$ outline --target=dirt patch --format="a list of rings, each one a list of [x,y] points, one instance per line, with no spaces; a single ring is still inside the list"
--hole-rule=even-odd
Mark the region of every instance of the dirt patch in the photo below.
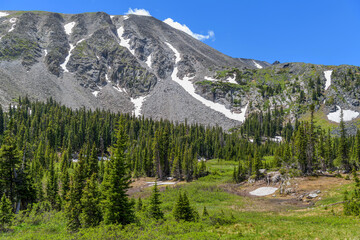
[[[338,178],[331,176],[320,176],[318,177],[305,177],[290,179],[288,187],[294,188],[294,192],[287,194],[280,194],[278,189],[274,194],[266,196],[254,196],[249,193],[261,187],[276,187],[280,189],[280,183],[269,185],[264,181],[258,181],[254,183],[230,184],[224,184],[219,187],[229,193],[244,197],[244,211],[276,211],[274,212],[308,208],[313,206],[328,190],[336,188],[350,182],[342,178]],[[314,191],[318,191],[320,192],[316,198],[310,199],[305,196]],[[233,207],[241,211],[237,206]]]
[[[153,178],[147,177],[146,178],[142,178],[134,179],[130,186],[132,187],[127,192],[130,197],[146,197],[150,195],[151,191],[153,185],[157,178]],[[164,191],[166,187],[174,187],[174,186],[179,184],[181,182],[175,181],[168,181],[164,182],[158,181],[159,184],[158,187],[160,191]]]

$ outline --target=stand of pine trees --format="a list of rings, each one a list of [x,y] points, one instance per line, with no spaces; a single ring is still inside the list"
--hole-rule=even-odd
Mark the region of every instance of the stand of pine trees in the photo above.
[[[0,106],[0,191],[3,211],[12,210],[2,220],[2,227],[11,223],[12,214],[41,204],[57,211],[64,211],[68,222],[68,229],[73,232],[82,227],[93,227],[102,222],[109,224],[127,224],[133,222],[135,209],[142,211],[143,207],[140,201],[136,207],[126,194],[131,179],[142,177],[155,177],[160,180],[170,177],[180,180],[191,181],[208,174],[205,159],[220,159],[237,161],[239,166],[234,169],[234,182],[241,182],[251,176],[261,178],[260,168],[297,168],[304,174],[312,174],[318,170],[329,170],[342,169],[346,171],[357,170],[360,165],[360,132],[355,136],[347,136],[343,122],[340,125],[341,133],[339,137],[335,136],[315,125],[312,117],[310,122],[296,122],[295,126],[283,122],[286,117],[284,111],[276,108],[271,112],[252,114],[239,129],[227,132],[218,127],[203,126],[198,124],[174,123],[165,120],[155,121],[151,119],[137,118],[128,114],[118,114],[103,110],[70,109],[50,99],[46,103],[32,102],[27,98],[19,98],[17,106],[9,106],[6,112]],[[157,219],[161,219],[163,215],[159,207],[160,202],[158,192],[153,192],[150,215]],[[198,216],[184,217],[180,210],[173,211],[179,220],[194,219]],[[274,161],[270,162],[263,161],[264,156],[274,156]],[[187,196],[183,193],[179,206],[187,202]],[[276,136],[282,136],[283,141],[279,143],[272,139]]]

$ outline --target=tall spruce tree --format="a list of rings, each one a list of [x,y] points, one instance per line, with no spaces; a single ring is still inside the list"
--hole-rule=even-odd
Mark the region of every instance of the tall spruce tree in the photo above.
[[[82,211],[80,215],[81,226],[86,228],[90,227],[94,227],[98,225],[101,221],[102,220],[102,216],[100,206],[100,200],[97,179],[97,175],[94,173],[86,182],[81,199],[82,209]]]
[[[346,131],[344,122],[343,117],[343,112],[341,108],[340,123],[340,136],[338,148],[338,157],[342,166],[346,172],[350,172],[351,171],[351,167],[349,161],[348,153],[348,149],[346,135]]]
[[[4,230],[6,225],[11,225],[14,215],[12,211],[12,205],[10,200],[6,197],[5,192],[2,196],[0,203],[0,230]]]
[[[187,193],[181,194],[181,192],[180,191],[179,196],[175,205],[173,211],[174,218],[178,221],[182,220],[187,221],[194,221],[198,218],[198,214],[190,205],[190,203],[186,194]]]
[[[11,202],[15,202],[16,194],[17,172],[19,167],[20,161],[20,157],[19,152],[16,145],[15,139],[11,131],[7,130],[5,133],[5,138],[3,143],[0,149],[0,190],[7,195]]]
[[[160,198],[160,194],[159,190],[157,186],[157,182],[155,182],[153,189],[152,194],[150,198],[150,204],[148,209],[150,217],[157,219],[163,219],[164,215],[160,207],[161,203]]]
[[[108,172],[105,174],[103,183],[104,187],[102,204],[104,221],[107,224],[120,224],[125,225],[134,221],[134,207],[129,200],[127,193],[131,183],[125,151],[127,150],[128,137],[125,131],[123,118],[121,118],[118,124],[118,128],[116,131],[116,142],[112,148],[112,155],[108,164]]]

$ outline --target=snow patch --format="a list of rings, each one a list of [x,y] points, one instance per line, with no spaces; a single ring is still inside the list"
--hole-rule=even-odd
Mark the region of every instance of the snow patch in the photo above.
[[[78,44],[85,40],[86,39],[81,39],[83,40],[78,41],[75,46],[71,44],[70,45],[70,49],[68,54],[66,58],[65,59],[64,63],[60,65],[61,67],[64,71],[65,72],[69,72],[67,68],[66,67],[67,64],[70,59],[71,55],[71,53],[76,46]]]
[[[66,34],[69,35],[72,33],[72,30],[76,23],[75,22],[71,22],[66,24],[65,23],[64,27]]]
[[[275,136],[274,138],[270,138],[270,141],[277,142],[279,143],[282,142],[282,137],[280,136]]]
[[[208,31],[208,33],[207,35],[203,35],[195,33],[194,33],[184,24],[180,24],[182,23],[177,22],[170,18],[168,18],[163,21],[163,22],[176,29],[184,32],[196,39],[201,41],[204,40],[208,39],[213,38],[215,34],[214,33],[213,31]]]
[[[204,79],[210,81],[214,81],[215,82],[219,80],[216,79],[211,77],[205,76]]]
[[[106,80],[109,84],[110,82],[110,81],[108,77],[108,74],[106,72],[105,77]]]
[[[134,10],[131,8],[129,8],[128,12],[125,13],[126,15],[131,14],[143,16],[151,16],[149,12],[150,11],[148,11],[144,9],[139,9],[135,8]]]
[[[123,20],[125,20],[129,19],[129,16],[125,15],[123,18]]]
[[[8,21],[11,23],[12,23],[11,30],[10,28],[8,32],[12,32],[15,28],[17,19],[16,18],[12,18]]]
[[[96,91],[92,92],[92,93],[96,98],[100,92],[101,91]]]
[[[9,13],[5,12],[0,12],[0,17],[5,17],[9,15]]]
[[[324,73],[326,80],[325,86],[325,90],[329,89],[328,88],[331,84],[331,75],[333,70],[327,70],[329,71],[324,71]]]
[[[131,50],[130,43],[130,39],[126,39],[122,37],[124,33],[124,29],[122,26],[117,29],[118,37],[120,38],[120,42],[119,44],[123,47],[127,48],[134,56],[135,54],[135,52],[132,48]]]
[[[70,44],[70,49],[68,54],[66,58],[65,59],[64,63],[60,65],[61,67],[64,71],[65,72],[69,72],[67,68],[66,67],[66,66],[70,59],[72,50],[75,48],[74,45]]]
[[[110,15],[110,17],[112,20],[115,16],[116,15]]]
[[[48,53],[46,49],[44,50],[44,54],[46,57]]]
[[[122,92],[126,93],[126,89],[124,88],[122,88],[118,86],[113,86],[114,89],[122,93],[124,93]]]
[[[262,69],[263,67],[259,64],[253,60],[253,62],[258,69]]]
[[[133,112],[135,115],[135,117],[137,117],[141,116],[141,111],[142,105],[146,98],[145,96],[140,96],[142,97],[135,98],[131,98],[131,102],[133,103],[135,108]]]
[[[238,84],[235,80],[236,79],[236,75],[232,76],[234,77],[228,77],[227,80],[229,83]]]
[[[151,63],[152,58],[151,54],[150,54],[147,59],[146,62],[146,63],[149,67],[150,69],[151,67],[152,61]]]
[[[350,121],[358,117],[359,115],[359,113],[355,111],[349,110],[343,110],[343,120],[346,121]],[[327,116],[330,121],[334,121],[335,122],[340,123],[341,119],[341,110],[340,106],[337,106],[337,111],[332,113],[329,113]]]
[[[182,87],[193,97],[202,103],[206,106],[212,109],[225,115],[227,118],[239,121],[244,122],[245,118],[245,115],[248,105],[241,109],[241,113],[239,114],[233,112],[225,107],[224,105],[210,101],[206,99],[195,93],[195,89],[193,84],[190,80],[194,77],[191,78],[186,76],[181,80],[181,79],[177,77],[178,70],[177,66],[175,66],[173,71],[171,75],[172,80],[176,82]],[[171,44],[166,42],[166,43],[169,47],[174,53],[176,58],[175,61],[176,64],[181,60],[180,54]]]
[[[251,192],[250,191],[250,195],[259,196],[264,196],[272,194],[276,192],[278,188],[272,187],[262,187],[260,188],[259,188]]]
[[[177,183],[175,182],[166,182],[158,181],[157,183],[158,187],[160,185],[173,185]],[[147,184],[151,184],[148,186],[154,186],[155,184],[155,182],[147,182]]]

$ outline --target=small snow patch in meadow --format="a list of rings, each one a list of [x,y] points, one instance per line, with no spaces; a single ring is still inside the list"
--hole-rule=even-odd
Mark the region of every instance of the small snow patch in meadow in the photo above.
[[[259,64],[253,60],[254,65],[259,69],[260,69],[264,68]]]
[[[44,50],[44,54],[46,57],[48,53],[46,49]]]
[[[151,67],[152,61],[151,63],[152,59],[152,58],[151,54],[150,54],[147,59],[146,62],[146,63],[149,67],[150,69]]]
[[[0,12],[0,17],[5,17],[9,15],[7,12]]]
[[[327,70],[329,71],[324,71],[324,73],[326,80],[325,86],[325,90],[329,89],[328,88],[331,84],[331,78],[332,70]]]
[[[92,93],[96,98],[100,92],[101,91],[96,91],[92,92]]]
[[[355,111],[349,110],[343,110],[343,120],[346,121],[350,121],[358,117],[359,115],[359,113]],[[341,110],[340,106],[337,106],[337,111],[332,113],[329,113],[327,116],[330,121],[334,121],[335,122],[340,123],[341,119],[340,114],[341,116]]]
[[[157,182],[158,187],[160,185],[173,185],[177,183],[175,182],[164,182],[161,181]],[[155,182],[147,182],[147,184],[151,184],[148,186],[154,186],[155,184]]]
[[[263,187],[259,188],[251,192],[250,191],[250,195],[259,196],[265,196],[270,195],[274,193],[278,190],[278,188],[272,187]]]
[[[282,142],[282,137],[280,136],[275,136],[274,138],[270,138],[270,141],[277,142],[279,143]]]
[[[132,48],[131,50],[130,43],[130,39],[127,39],[123,38],[124,30],[124,29],[122,26],[117,29],[118,37],[120,38],[120,42],[119,44],[123,47],[127,48],[134,56],[135,54],[135,52]]]
[[[195,88],[192,82],[190,81],[193,77],[192,78],[188,77],[187,76],[182,79],[181,79],[177,76],[178,70],[177,66],[175,66],[173,71],[171,75],[172,80],[176,82],[186,91],[193,97],[209,108],[221,113],[225,115],[227,118],[243,122],[245,121],[245,116],[248,105],[241,109],[241,113],[240,114],[232,112],[229,108],[228,110],[223,104],[213,102],[206,99],[199,95],[195,92]],[[169,43],[165,42],[174,53],[175,55],[175,64],[176,64],[181,61],[180,53]]]
[[[141,116],[141,111],[142,105],[146,98],[145,96],[140,96],[142,97],[135,98],[131,98],[131,101],[134,105],[134,109],[133,113],[135,114],[135,117]]]
[[[65,23],[64,27],[66,34],[69,35],[72,33],[72,30],[76,23],[75,22],[71,22],[66,24]]]

